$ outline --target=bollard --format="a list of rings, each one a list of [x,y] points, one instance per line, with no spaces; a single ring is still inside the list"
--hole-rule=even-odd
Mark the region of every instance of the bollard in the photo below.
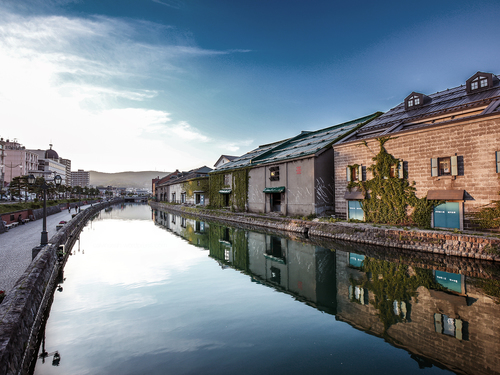
[[[32,250],[32,260],[35,259],[35,258],[38,254],[45,246],[40,245],[35,247]]]

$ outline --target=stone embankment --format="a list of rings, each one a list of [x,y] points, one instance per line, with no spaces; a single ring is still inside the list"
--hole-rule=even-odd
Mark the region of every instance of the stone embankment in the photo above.
[[[0,374],[4,375],[28,373],[30,367],[37,354],[37,337],[43,322],[44,315],[53,298],[53,293],[57,284],[58,276],[63,267],[71,248],[78,238],[79,234],[89,219],[104,208],[121,200],[109,202],[99,203],[84,210],[67,223],[50,239],[49,244],[40,251],[13,288],[7,295],[0,305]],[[62,261],[57,260],[61,244],[65,246],[66,254]]]
[[[440,230],[429,230],[397,228],[388,226],[378,226],[361,223],[308,221],[288,218],[245,213],[233,213],[222,210],[212,210],[179,205],[151,202],[150,204],[153,208],[187,214],[199,217],[239,223],[255,226],[307,234],[310,238],[320,237],[386,247],[433,253],[450,256],[455,256],[494,261],[500,262],[500,238],[479,233],[458,233]]]

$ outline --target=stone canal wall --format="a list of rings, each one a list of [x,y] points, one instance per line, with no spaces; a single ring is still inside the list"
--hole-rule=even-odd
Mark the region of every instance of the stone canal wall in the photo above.
[[[67,223],[50,239],[49,244],[41,250],[0,305],[0,374],[5,375],[28,373],[31,363],[37,357],[37,337],[43,322],[44,313],[51,302],[59,273],[65,262],[58,263],[57,252],[60,245],[65,245],[67,255],[88,220],[102,209],[117,202],[116,201],[97,204],[84,210]]]
[[[257,214],[239,213],[232,213],[227,211],[202,209],[179,205],[151,202],[150,205],[154,208],[159,209],[230,222],[236,222],[256,226],[307,234],[311,238],[320,237],[366,244],[424,252],[494,261],[500,262],[500,238],[486,235],[457,233],[439,230],[428,230],[397,228],[386,226],[378,226],[361,223],[307,221],[281,217],[271,217]]]

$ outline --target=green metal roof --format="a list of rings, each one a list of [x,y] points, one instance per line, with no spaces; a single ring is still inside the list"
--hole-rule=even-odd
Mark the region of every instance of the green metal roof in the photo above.
[[[267,187],[262,191],[265,193],[280,193],[285,191],[285,187],[283,186],[281,187]]]
[[[219,193],[222,194],[230,194],[232,191],[232,189],[228,188],[223,189],[219,190]]]
[[[211,173],[216,173],[225,170],[229,170],[243,168],[265,163],[279,162],[284,160],[300,158],[310,156],[328,147],[359,126],[368,122],[379,116],[379,112],[358,119],[315,131],[304,131],[295,137],[270,144],[262,146],[218,168]]]

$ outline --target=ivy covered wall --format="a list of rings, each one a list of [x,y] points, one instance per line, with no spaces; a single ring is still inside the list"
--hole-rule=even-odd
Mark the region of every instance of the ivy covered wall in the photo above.
[[[210,206],[214,208],[221,208],[225,207],[225,199],[224,194],[219,193],[220,190],[225,189],[231,189],[231,193],[229,195],[229,206],[232,211],[245,211],[248,198],[249,168],[245,168],[241,169],[209,174],[209,192]]]
[[[415,189],[415,196],[420,199],[425,198],[429,190],[453,191],[451,190],[465,190],[463,206],[464,229],[471,228],[471,217],[473,213],[488,207],[493,208],[492,200],[499,200],[500,181],[497,173],[495,156],[500,144],[500,117],[470,119],[424,129],[418,128],[398,134],[384,144],[385,150],[396,158],[404,161],[404,166],[411,184]],[[376,138],[366,139],[366,143],[356,142],[334,145],[335,157],[336,214],[344,218],[347,212],[347,202],[344,197],[348,182],[346,178],[346,168],[350,165],[362,165],[365,171],[373,162],[372,158],[379,152],[380,144]],[[431,159],[457,156],[458,172],[457,176],[432,176]],[[419,211],[418,216],[429,216],[427,212],[432,212],[431,203],[424,200],[415,204]],[[494,210],[485,210],[486,215],[493,214],[483,222],[489,221],[493,225]]]
[[[186,191],[186,197],[189,199],[194,199],[194,192],[197,191],[202,191],[206,193],[204,194],[208,194],[209,190],[209,178],[207,177],[200,177],[182,183],[182,188],[185,193]]]
[[[408,174],[403,167],[403,162],[387,152],[385,145],[388,141],[398,138],[382,137],[377,139],[379,146],[379,151],[371,160],[375,163],[365,169],[370,172],[373,178],[363,180],[362,171],[359,164],[348,165],[349,171],[356,171],[356,173],[350,173],[350,176],[357,176],[357,180],[348,182],[347,188],[350,192],[354,187],[362,191],[366,197],[362,200],[362,206],[366,222],[399,225],[413,224],[425,228],[431,228],[431,215],[434,207],[442,202],[438,201],[428,201],[425,197],[418,199],[415,193],[415,182],[409,183]],[[364,146],[368,148],[367,142],[363,142]]]

